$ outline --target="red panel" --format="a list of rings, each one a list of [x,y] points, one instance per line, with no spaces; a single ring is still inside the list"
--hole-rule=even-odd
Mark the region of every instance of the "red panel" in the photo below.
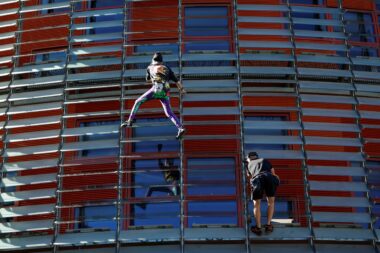
[[[62,193],[62,203],[64,204],[77,203],[82,203],[90,201],[112,200],[117,198],[117,190],[113,189],[101,189],[96,190],[88,190],[82,191],[68,192]]]
[[[349,9],[364,10],[374,10],[374,1],[372,0],[359,0],[361,1],[355,0],[344,0],[343,3],[343,8]],[[337,0],[327,0],[327,6],[332,7],[337,7],[339,6]]]

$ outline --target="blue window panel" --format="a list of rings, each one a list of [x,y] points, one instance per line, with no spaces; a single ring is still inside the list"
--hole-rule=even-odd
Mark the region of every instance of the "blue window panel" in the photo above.
[[[179,142],[176,140],[161,140],[159,141],[146,141],[135,143],[133,145],[133,152],[157,152],[157,145],[162,143],[162,152],[171,151],[179,151]],[[136,138],[140,137],[163,136],[175,136],[177,133],[177,128],[172,124],[168,125],[162,126],[146,126],[135,128],[133,130],[133,137]],[[143,119],[137,119],[136,122],[139,123],[145,122],[144,123],[150,122],[151,123],[160,122],[164,122],[168,121],[171,123],[169,119],[165,118],[147,118]]]
[[[115,14],[117,15],[112,15],[96,16],[98,17],[93,16],[89,17],[86,18],[87,22],[87,23],[94,22],[112,21],[118,20],[122,20],[123,18],[123,14]]]
[[[276,136],[274,135],[282,136],[287,135],[287,131],[286,130],[276,129],[246,129],[244,132],[245,135],[263,135]],[[287,149],[287,145],[279,144],[245,144],[244,146],[246,151],[247,150],[261,149],[270,150],[283,150]],[[244,118],[247,121],[251,120],[272,121],[285,121],[287,117],[283,116],[248,116]]]
[[[156,203],[148,204],[144,210],[136,206],[134,208],[134,217],[130,221],[130,225],[141,226],[164,225],[169,225],[177,229],[180,225],[180,220],[179,216],[180,212],[180,207],[179,202],[173,202],[171,203]]]
[[[314,13],[293,12],[292,12],[292,17],[295,18],[317,19],[324,19],[324,14]],[[317,25],[303,24],[294,24],[294,29],[304,30],[321,31],[326,31],[326,26]],[[286,27],[288,26],[287,24]]]
[[[158,51],[161,52],[169,52],[172,54],[178,54],[179,49],[178,48],[178,44],[174,43],[170,44],[152,45],[143,45],[135,46],[134,51],[137,53],[148,53],[152,54]],[[164,56],[165,58],[165,55]]]
[[[148,197],[146,196],[149,186],[155,185],[156,186],[161,186],[161,184],[163,188],[168,188],[169,182],[168,184],[165,180],[163,171],[159,171],[159,162],[157,158],[153,160],[139,160],[133,161],[133,168],[137,172],[133,174],[134,184],[137,186],[146,186],[144,187],[136,187],[134,192],[134,196],[139,198],[144,197]],[[167,193],[160,191],[153,191],[151,197],[162,197],[169,196]],[[180,163],[179,159],[173,159],[174,165],[179,168],[179,163]]]
[[[354,46],[350,48],[350,55],[352,58],[359,57],[377,57],[377,51],[375,48],[361,47]],[[380,70],[380,68],[375,66],[358,65],[354,65],[353,68],[353,70],[360,71],[365,71],[376,72]]]
[[[62,51],[58,52],[38,53],[35,56],[35,64],[41,64],[49,62],[65,62],[66,58],[66,53]],[[64,68],[60,70],[44,71],[38,72],[31,74],[34,78],[41,77],[59,75],[63,75],[65,72]]]
[[[124,6],[124,0],[90,0],[88,1],[88,5],[90,8],[94,8],[111,7],[117,7]]]
[[[123,31],[123,27],[121,26],[117,26],[113,27],[107,27],[91,29],[87,30],[87,33],[90,34],[95,34],[114,33],[122,33]],[[123,19],[123,15],[122,14],[119,14],[115,15],[110,15],[95,17],[88,17],[87,19],[87,23],[99,22],[108,21],[121,20]]]
[[[223,195],[236,195],[236,166],[234,158],[191,158],[187,160],[186,181],[186,186],[188,195],[203,196],[210,195],[214,196]]]
[[[157,191],[152,192],[151,196],[147,196],[149,186],[162,186],[162,188],[168,189],[167,184],[164,178],[163,172],[157,171],[159,167],[158,160],[137,160],[133,162],[133,169],[138,172],[132,174],[132,181],[134,185],[132,196],[139,198],[143,198],[146,205],[144,210],[138,205],[134,205],[134,215],[129,224],[138,226],[149,225],[160,225],[167,224],[178,228],[180,223],[179,214],[180,210],[179,201],[179,197],[170,196],[167,192]],[[167,201],[160,203],[154,203],[153,199],[159,197],[162,201],[167,196]],[[174,158],[174,165],[179,166],[179,160]],[[150,171],[155,169],[156,171]]]
[[[65,13],[69,12],[69,8],[58,8],[60,9],[56,9],[42,10],[41,13],[43,15],[53,13]],[[68,0],[41,0],[40,4],[43,5],[51,4],[55,3],[59,3],[68,2]]]
[[[353,12],[345,12],[344,17],[346,21],[346,28],[347,32],[351,34],[350,36],[350,40],[354,41],[367,42],[375,42],[374,28],[373,23],[372,17],[369,13]]]
[[[374,215],[378,218],[375,221],[374,226],[376,229],[380,229],[380,221],[379,216],[380,218],[380,205],[378,204],[374,206],[373,209],[373,211]]]
[[[184,21],[185,29],[185,36],[225,36],[229,35],[228,22],[228,11],[227,7],[223,6],[202,7],[198,6],[199,7],[185,7],[185,23]]]
[[[211,41],[196,41],[187,42],[185,45],[185,51],[186,53],[190,53],[207,50],[213,51],[217,51],[230,52],[230,42],[227,40],[213,40]],[[215,61],[192,61],[186,62],[185,61],[184,66],[202,67],[213,66],[231,66],[231,61],[219,61],[213,60]]]
[[[87,150],[83,150],[82,152],[82,156],[85,157],[89,157],[110,156],[117,156],[119,151],[119,148],[105,148],[107,149]],[[117,133],[114,133],[110,134],[101,134],[87,135],[82,137],[82,140],[85,141],[101,140],[118,139],[118,135]],[[114,121],[103,121],[83,122],[79,125],[82,127],[98,126],[103,125],[118,125],[120,122],[116,120],[112,120]]]
[[[377,56],[377,52],[376,48],[360,47],[356,46],[352,46],[350,49],[350,56],[353,57],[360,57],[362,56],[367,57],[367,56],[371,57],[375,57]]]
[[[185,50],[186,52],[197,51],[206,50],[225,51],[230,51],[230,44],[228,40],[216,40],[210,41],[212,40],[208,41],[203,41],[191,42],[187,42],[185,46]]]
[[[196,224],[209,224],[207,225],[216,224],[220,224],[237,225],[238,220],[237,209],[237,203],[234,201],[213,201],[207,202],[194,202],[187,202],[187,208],[188,212],[187,214],[188,222],[188,226],[191,227]]]
[[[115,219],[116,215],[116,207],[113,205],[109,205],[105,206],[94,206],[80,207],[75,209],[75,220],[80,222],[76,224],[76,228],[107,228],[111,230],[116,230],[116,223]]]
[[[295,4],[312,5],[322,5],[324,2],[324,0],[289,0],[289,3],[291,4]],[[282,1],[285,3],[286,3],[286,1]]]
[[[66,54],[64,51],[60,51],[58,52],[38,53],[35,56],[35,63],[39,63],[43,62],[50,61],[64,62],[66,59]]]

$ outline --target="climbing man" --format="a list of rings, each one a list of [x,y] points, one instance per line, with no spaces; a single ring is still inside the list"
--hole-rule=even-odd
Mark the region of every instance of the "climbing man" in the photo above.
[[[179,139],[185,133],[185,129],[179,120],[176,116],[172,111],[170,103],[170,97],[169,93],[170,87],[169,81],[173,80],[176,84],[181,94],[185,94],[186,92],[181,83],[176,77],[171,68],[163,63],[163,59],[162,54],[158,52],[153,55],[151,64],[147,67],[146,74],[146,80],[152,82],[152,87],[146,92],[138,98],[135,102],[128,120],[123,123],[121,127],[128,126],[126,127],[131,127],[134,121],[137,112],[139,108],[144,102],[154,99],[159,99],[164,109],[166,115],[175,125],[179,129],[176,138]]]
[[[259,157],[256,152],[250,152],[247,157],[247,175],[250,179],[251,189],[251,198],[253,201],[253,211],[256,223],[256,225],[251,227],[251,231],[257,235],[261,235],[262,231],[261,224],[261,200],[265,192],[268,206],[267,211],[267,223],[265,226],[265,232],[269,233],[273,231],[273,226],[271,222],[273,217],[274,211],[275,196],[276,190],[280,182],[279,176],[275,174],[275,171],[271,163],[267,160]]]

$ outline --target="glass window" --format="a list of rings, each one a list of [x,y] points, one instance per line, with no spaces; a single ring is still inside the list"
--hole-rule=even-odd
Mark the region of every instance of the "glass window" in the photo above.
[[[64,63],[66,60],[66,52],[62,51],[58,51],[60,52],[37,53],[35,56],[35,64],[60,63]],[[33,74],[33,78],[41,77],[59,75],[64,75],[65,71],[64,69],[59,69],[61,70],[54,70],[37,72]]]
[[[117,7],[124,6],[124,0],[89,0],[88,2],[88,6],[91,8],[95,8],[112,7]]]
[[[133,137],[136,138],[140,137],[163,136],[176,136],[177,132],[177,128],[172,124],[169,119],[165,118],[147,118],[143,119],[136,119],[136,124],[142,123],[147,125],[136,128],[133,128]],[[176,140],[163,140],[165,141],[159,140],[161,141],[150,141],[138,142],[133,144],[133,152],[157,152],[157,145],[162,143],[162,152],[171,151],[175,151],[179,150],[179,142]],[[150,126],[146,123],[156,124],[154,123],[167,122],[169,121],[171,125],[157,126]]]
[[[278,129],[256,129],[252,130],[249,129],[245,130],[245,135],[261,135],[276,136],[280,136],[287,135],[287,131],[286,130]],[[245,150],[265,149],[268,150],[283,150],[287,149],[287,145],[279,144],[245,144]],[[285,116],[269,116],[266,115],[262,116],[249,116],[245,117],[245,121],[283,121],[287,120]]]
[[[104,149],[88,150],[83,150],[82,152],[82,156],[85,157],[107,156],[114,156],[118,155],[119,148],[108,148]],[[104,140],[114,139],[118,139],[118,133],[112,133],[110,134],[102,134],[86,135],[82,137],[82,141]],[[113,120],[111,121],[99,121],[87,122],[83,122],[79,125],[82,127],[98,126],[105,125],[118,125],[120,122],[117,120]]]
[[[195,7],[185,7],[185,36],[225,36],[229,35],[228,22],[228,11],[227,7],[223,6],[218,6],[206,7],[199,6]]]
[[[46,10],[42,10],[41,13],[43,15],[50,13],[65,13],[69,11],[69,8],[67,7],[63,8],[51,9]],[[68,3],[68,0],[41,0],[40,4],[43,5],[51,4],[56,3]]]
[[[377,50],[375,48],[363,47],[357,46],[354,46],[350,47],[350,56],[353,57],[363,56],[364,57],[376,57],[377,55]]]
[[[35,63],[52,62],[65,62],[66,58],[66,52],[62,51],[60,51],[58,52],[39,53],[38,52],[35,56]]]
[[[380,161],[370,160],[366,163],[367,168],[370,172],[368,178],[367,176],[369,187],[370,185],[370,198],[374,200],[373,203],[374,203],[373,208],[373,213],[377,218],[374,225],[376,229],[380,229],[380,218],[379,220],[380,214]]]
[[[347,31],[350,35],[350,40],[354,41],[365,42],[375,42],[374,33],[374,29],[373,22],[371,14],[367,13],[357,12],[347,12],[343,15],[346,21],[346,29]]]
[[[295,12],[292,12],[292,16],[293,18],[312,19],[324,19],[324,14],[316,13]],[[294,29],[305,30],[322,31],[326,30],[326,27],[324,26],[319,25],[303,24],[298,23],[294,24]]]
[[[150,160],[135,160],[132,165],[134,173],[131,174],[133,184],[132,189],[132,196],[141,200],[134,207],[134,216],[129,225],[143,226],[141,225],[169,225],[173,227],[178,227],[180,222],[179,217],[179,197],[180,193],[179,184],[179,159],[154,159]],[[170,175],[160,163],[172,165]]]
[[[225,225],[237,225],[237,205],[236,201],[194,201],[188,203],[187,208],[188,227],[194,227],[198,225],[208,225],[212,224]]]
[[[162,44],[150,45],[152,44],[141,45],[135,46],[134,50],[136,55],[154,55],[152,54],[158,51],[160,52],[164,52],[170,54],[178,54],[178,45],[175,43],[170,43],[166,44]]]
[[[352,46],[351,48],[350,46],[350,55],[352,58],[359,57],[376,57],[377,55],[377,51],[375,48],[365,47],[356,46]],[[362,65],[356,64],[353,66],[353,70],[359,71],[363,71],[378,72],[380,68],[376,66]]]
[[[145,198],[150,197],[175,196],[179,196],[179,192],[176,188],[179,183],[179,159],[156,159],[152,160],[139,160],[133,161],[133,168],[137,171],[133,174],[134,180],[134,184],[137,186],[134,192],[134,197],[141,197]],[[165,163],[167,162],[173,165],[173,172],[171,177],[164,171],[160,163]]]
[[[206,50],[221,51],[227,51],[227,53],[230,49],[230,45],[229,41],[225,40],[215,40],[211,41],[199,41],[193,42],[195,41],[187,42],[186,45],[186,52],[190,52],[190,53],[198,51]]]
[[[99,27],[101,28],[88,29],[87,32],[89,34],[95,34],[114,33],[122,33],[123,31],[123,27],[121,26],[114,26],[110,27]],[[87,23],[103,22],[107,21],[120,20],[124,19],[122,14],[117,14],[119,15],[110,15],[95,17],[94,16],[90,17],[87,18]]]
[[[196,195],[203,196],[210,195],[214,196],[219,195],[236,195],[236,176],[235,159],[231,158],[192,158],[187,160],[186,180],[187,178],[187,193],[190,195]]]
[[[189,226],[193,226],[196,224],[228,224],[237,225],[237,201],[230,198],[235,199],[238,184],[236,181],[236,163],[234,158],[221,157],[219,158],[191,158],[187,159],[187,167],[185,171],[185,187],[187,195],[185,198],[186,200],[188,223]],[[192,197],[201,198],[196,200]],[[213,200],[217,197],[217,201]]]
[[[116,229],[116,223],[115,219],[116,213],[116,207],[112,205],[108,205],[106,206],[89,206],[76,208],[74,213],[75,219],[78,223],[76,223],[76,229],[87,228],[100,228],[114,230]]]
[[[296,4],[313,5],[320,5],[324,4],[324,0],[289,0],[289,3],[292,4]],[[287,3],[287,1],[285,0],[282,2]]]
[[[191,41],[186,43],[185,46],[185,52],[188,53],[192,53],[201,54],[205,51],[209,50],[216,53],[225,53],[230,51],[230,45],[229,41],[225,40],[212,40],[208,41]],[[231,61],[227,61],[215,60],[212,61],[211,60],[207,61],[185,61],[184,66],[202,67],[213,66],[229,66],[232,64]]]
[[[186,6],[184,12],[185,19],[184,20],[184,37],[185,53],[192,53],[196,54],[209,53],[226,53],[231,51],[231,39],[230,22],[229,24],[230,16],[228,6]],[[208,66],[229,66],[234,63],[230,61],[219,61],[215,60],[213,61],[186,61],[185,66],[207,67]]]

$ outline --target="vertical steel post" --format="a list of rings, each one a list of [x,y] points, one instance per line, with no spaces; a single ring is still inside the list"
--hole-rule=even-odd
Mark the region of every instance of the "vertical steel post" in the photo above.
[[[180,140],[180,247],[181,253],[185,253],[184,226],[184,152],[184,145],[182,137]],[[183,17],[182,8],[182,0],[178,0],[178,52],[179,60],[178,65],[179,63],[179,79],[182,84],[182,54],[183,54],[182,50],[183,46],[182,35],[183,31],[182,30]],[[179,91],[179,99],[180,99],[179,103],[180,117],[181,122],[183,123],[183,109],[182,96]]]
[[[242,182],[242,194],[244,222],[245,236],[245,240],[246,252],[249,253],[251,252],[250,245],[249,233],[250,233],[248,221],[248,217],[249,215],[247,199],[246,186],[247,185],[246,178],[245,166],[244,161],[245,157],[244,152],[244,119],[243,104],[243,100],[241,82],[240,54],[239,35],[238,30],[239,32],[238,19],[238,5],[237,0],[233,0],[233,9],[234,37],[236,60],[236,66],[238,74],[237,75],[237,81],[238,85],[237,89],[239,100],[240,134],[240,155],[241,163],[240,163]]]
[[[315,253],[316,251],[314,240],[314,233],[312,223],[311,203],[310,198],[310,187],[308,181],[309,174],[308,173],[308,168],[306,160],[307,160],[307,154],[305,148],[305,141],[303,120],[302,109],[300,94],[300,88],[298,66],[298,60],[296,52],[296,43],[295,38],[294,25],[292,15],[292,9],[289,0],[286,1],[288,9],[289,29],[291,34],[290,39],[292,46],[291,51],[293,58],[293,67],[295,72],[294,79],[296,84],[295,89],[296,94],[297,98],[297,105],[298,123],[300,124],[301,128],[299,135],[302,141],[301,147],[301,151],[304,156],[302,160],[302,166],[304,182],[304,189],[306,204],[306,208],[308,224],[309,229],[312,236],[309,241],[310,245]]]
[[[58,148],[59,157],[57,167],[58,165],[58,171],[56,179],[57,180],[56,199],[55,214],[54,225],[53,248],[53,252],[55,253],[58,251],[58,247],[55,244],[59,233],[60,225],[61,208],[60,207],[62,200],[62,178],[64,174],[64,154],[62,151],[62,149],[64,142],[63,132],[66,126],[65,118],[64,117],[67,113],[67,109],[65,103],[67,100],[67,95],[66,90],[68,87],[67,76],[68,78],[68,69],[67,67],[70,61],[71,45],[72,30],[72,26],[73,22],[72,17],[74,10],[74,4],[73,0],[70,0],[70,11],[69,15],[70,21],[68,28],[69,29],[68,36],[68,45],[66,53],[65,66],[65,73],[63,81],[63,87],[64,85],[63,93],[63,97],[62,101],[63,105],[62,113],[60,122],[61,124],[61,128],[59,134],[60,142]]]
[[[124,133],[123,128],[119,127],[119,157],[118,172],[117,170],[118,178],[117,188],[116,219],[117,224],[116,228],[115,241],[116,245],[115,249],[115,253],[120,253],[120,235],[123,218],[122,220],[122,209],[123,187],[122,188],[123,180],[123,162],[124,146],[123,141],[125,137]],[[128,0],[124,0],[123,15],[123,38],[121,48],[122,55],[121,56],[121,62],[122,70],[121,68],[120,97],[120,108],[119,112],[120,118],[120,122],[119,126],[124,122],[124,117],[125,105],[124,100],[125,96],[124,83],[125,63],[124,65],[125,60],[127,37],[127,33],[128,17],[127,13],[128,9]]]

